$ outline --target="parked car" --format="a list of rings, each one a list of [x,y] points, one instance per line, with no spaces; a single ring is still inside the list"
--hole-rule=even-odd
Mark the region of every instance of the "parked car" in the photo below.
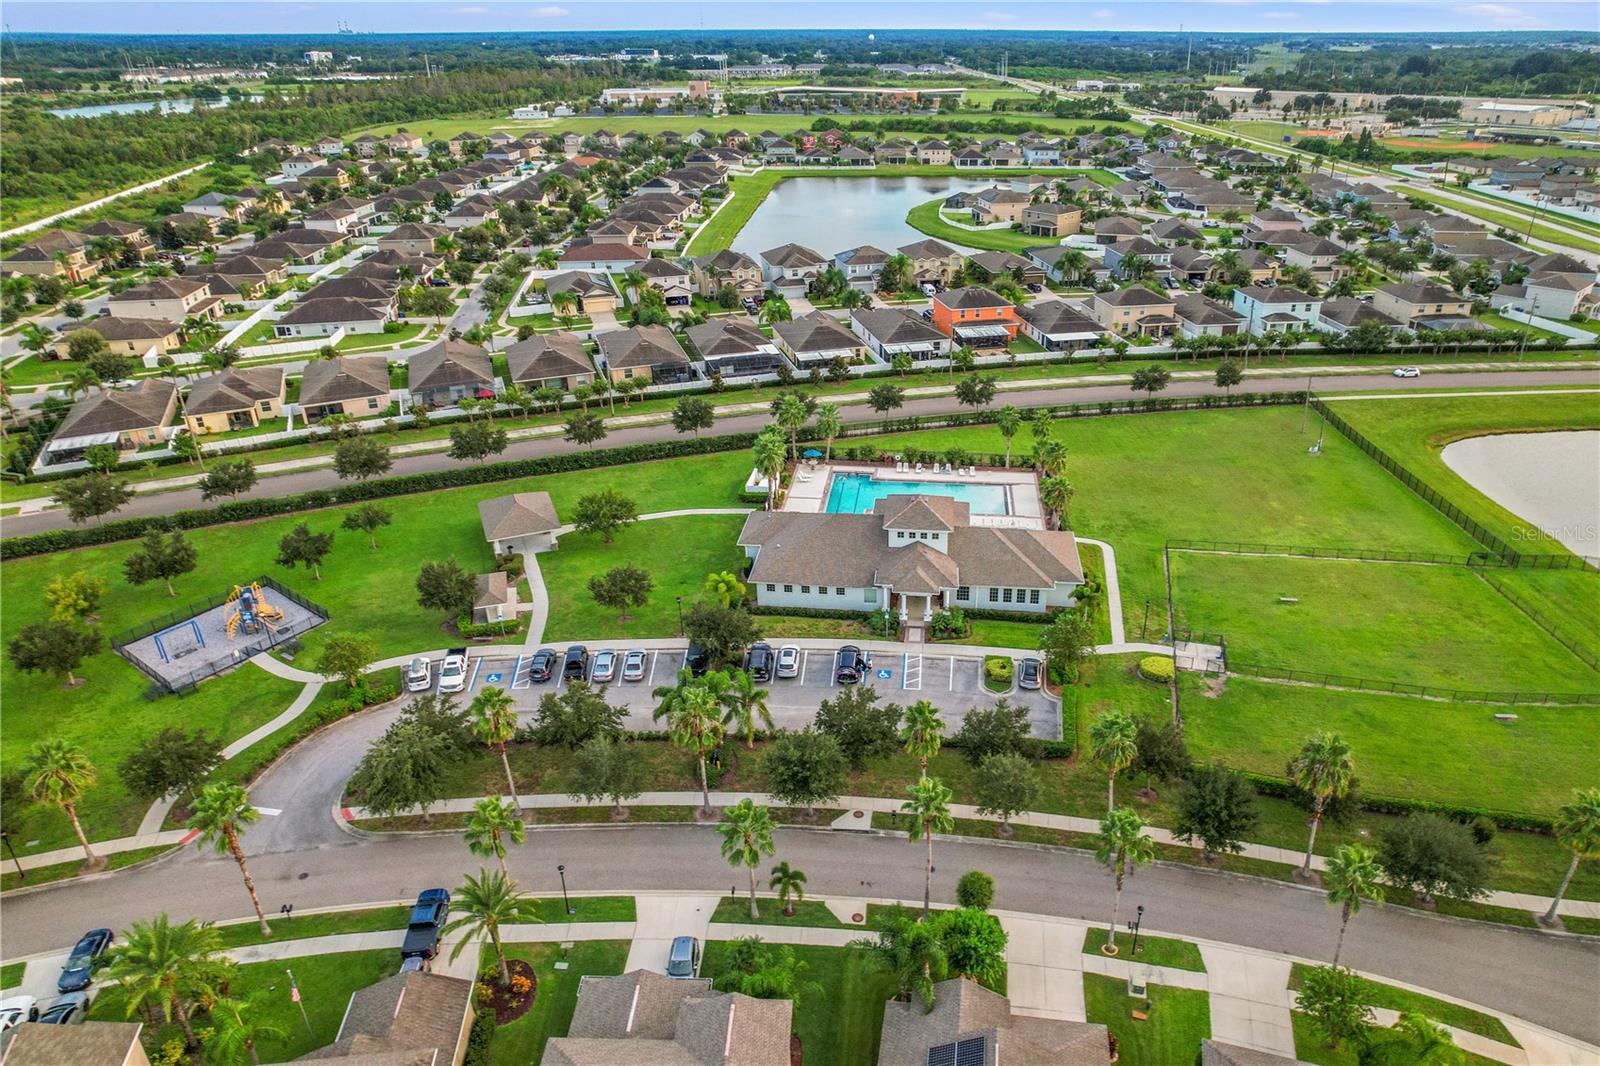
[[[846,645],[840,649],[836,656],[835,669],[835,681],[840,684],[855,684],[864,680],[871,666],[870,656],[858,646]]]
[[[640,681],[645,679],[648,655],[644,650],[635,649],[627,652],[623,660],[621,675],[623,681]]]
[[[1397,367],[1392,373],[1395,378],[1416,378],[1420,377],[1420,368],[1413,366]]]
[[[85,1020],[92,999],[88,992],[80,990],[63,995],[54,1000],[37,1018],[38,1023],[55,1025],[82,1024]]]
[[[572,645],[567,648],[564,657],[562,672],[562,680],[582,680],[587,677],[590,658],[587,648],[581,645]]]
[[[425,691],[430,687],[432,679],[431,661],[425,657],[418,656],[412,659],[405,670],[405,684],[407,692],[418,692]]]
[[[670,947],[665,973],[670,978],[688,979],[696,976],[700,961],[700,945],[696,938],[689,936],[679,936],[674,939]]]
[[[617,652],[610,649],[604,649],[595,654],[593,661],[593,668],[589,677],[595,682],[609,682],[614,680],[618,664]]]
[[[1032,657],[1028,657],[1020,660],[1016,674],[1017,684],[1020,689],[1031,690],[1036,690],[1041,687],[1042,663],[1040,659]]]
[[[920,313],[925,321],[931,322],[933,317],[931,308],[924,308]]]
[[[398,971],[399,974],[403,974],[417,972],[426,972],[428,968],[428,960],[421,957],[412,957],[408,958],[404,958]]]
[[[89,931],[82,936],[71,952],[58,979],[58,991],[62,993],[75,992],[90,986],[93,970],[113,941],[112,929],[102,928]]]
[[[0,1000],[0,1033],[8,1030],[24,1021],[36,1021],[40,1013],[35,996],[19,995]]]
[[[1037,294],[1043,292],[1043,287],[1040,283],[1035,282],[1031,283],[1027,283],[1026,288],[1028,292]]]
[[[799,674],[801,661],[801,650],[796,646],[788,645],[780,648],[777,654],[776,676],[781,679],[797,678]]]
[[[688,646],[685,655],[685,664],[693,677],[705,676],[710,666],[710,659],[706,651],[692,641]]]
[[[754,645],[748,650],[745,660],[745,668],[750,674],[753,681],[760,683],[769,682],[772,678],[774,663],[773,652],[769,644],[762,642]]]
[[[438,691],[442,693],[451,693],[463,691],[466,686],[467,674],[467,650],[464,646],[448,650],[439,670]]]
[[[417,958],[432,959],[437,953],[441,930],[448,920],[451,898],[448,890],[441,888],[426,889],[418,896],[409,919],[401,949],[401,959]]]
[[[548,682],[551,678],[557,663],[557,655],[553,649],[542,648],[534,654],[530,663],[529,672],[530,681],[539,683]]]

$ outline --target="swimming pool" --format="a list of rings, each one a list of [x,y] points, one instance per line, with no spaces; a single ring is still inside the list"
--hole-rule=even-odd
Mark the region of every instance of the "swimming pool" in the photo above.
[[[971,512],[977,514],[1005,515],[1010,513],[1006,486],[997,484],[926,482],[890,480],[876,480],[869,474],[835,473],[832,477],[825,508],[827,513],[869,513],[878,499],[888,496],[902,494],[942,495],[967,503]]]

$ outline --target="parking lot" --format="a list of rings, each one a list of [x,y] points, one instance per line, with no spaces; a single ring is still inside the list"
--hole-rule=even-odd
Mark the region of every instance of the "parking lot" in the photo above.
[[[938,709],[953,733],[970,708],[987,704],[1004,695],[1013,705],[1027,707],[1034,736],[1060,740],[1059,702],[1039,691],[1012,690],[1005,693],[991,693],[982,682],[980,657],[942,650],[923,655],[874,653],[870,681],[885,701],[904,704],[926,699]],[[762,686],[769,690],[768,704],[777,727],[799,729],[810,723],[820,702],[833,696],[841,686],[834,681],[833,650],[803,649],[798,678],[774,679]],[[563,686],[559,676],[545,683],[534,682],[529,673],[533,652],[507,657],[469,655],[464,702],[482,687],[504,687],[516,698],[520,717],[528,719],[542,696]],[[645,679],[633,682],[614,681],[607,686],[607,699],[629,708],[628,727],[636,729],[661,728],[651,717],[657,702],[651,695],[655,688],[673,684],[686,656],[682,649],[648,650]],[[590,647],[591,656],[604,648],[595,644]],[[619,677],[621,653],[628,649],[619,645]]]

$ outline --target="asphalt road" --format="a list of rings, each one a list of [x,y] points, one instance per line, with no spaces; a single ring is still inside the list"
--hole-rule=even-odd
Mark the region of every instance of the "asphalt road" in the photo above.
[[[1397,379],[1386,372],[1317,378],[1314,386],[1320,394],[1363,391],[1432,391],[1461,388],[1558,385],[1600,385],[1600,370],[1579,369],[1552,371],[1500,372],[1491,371],[1427,372],[1415,379]],[[1099,386],[1018,390],[1000,393],[1002,401],[1020,406],[1126,400],[1132,394],[1125,383]],[[196,488],[136,496],[115,518],[146,517],[207,506]],[[263,479],[251,496],[259,498],[333,487],[341,483],[331,467],[322,467]],[[7,517],[0,536],[13,536],[70,526],[65,510],[56,509],[32,515]],[[496,461],[529,458],[571,451],[573,447],[558,436],[513,442]],[[415,474],[463,465],[443,451],[397,457],[390,475]],[[669,423],[612,430],[601,446],[610,447],[679,437]],[[894,413],[898,417],[955,413],[960,408],[952,395],[912,399]],[[1285,392],[1305,388],[1306,376],[1288,373],[1282,376],[1248,378],[1246,387],[1253,392]],[[759,430],[771,420],[765,412],[718,418],[715,432],[724,434]],[[1162,397],[1214,396],[1216,389],[1209,380],[1174,380]],[[863,421],[864,407],[851,407],[844,410],[849,421]]]

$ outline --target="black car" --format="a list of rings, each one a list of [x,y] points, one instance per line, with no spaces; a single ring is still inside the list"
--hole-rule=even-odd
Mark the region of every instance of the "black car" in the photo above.
[[[586,646],[578,645],[568,646],[565,653],[562,670],[562,678],[567,681],[578,680],[586,680],[589,662],[589,655]]]
[[[530,662],[529,677],[531,681],[540,683],[547,682],[551,679],[557,660],[557,656],[553,649],[544,648],[537,651]]]
[[[771,646],[763,642],[753,645],[746,654],[745,668],[750,674],[753,681],[763,683],[771,681],[775,659]]]
[[[835,681],[840,684],[856,684],[865,679],[871,666],[870,656],[863,652],[859,646],[847,645],[840,649],[836,656],[835,671]]]
[[[401,954],[403,960],[412,958],[431,959],[436,955],[442,929],[448,920],[451,896],[447,889],[436,888],[425,890],[419,894],[410,917],[402,945]]]
[[[93,970],[101,956],[109,949],[113,940],[113,932],[108,927],[89,931],[82,936],[72,951],[58,980],[58,991],[64,993],[74,992],[86,988],[91,984]]]
[[[705,675],[710,667],[710,658],[706,651],[692,641],[688,646],[685,658],[685,664],[693,677],[700,677]]]

